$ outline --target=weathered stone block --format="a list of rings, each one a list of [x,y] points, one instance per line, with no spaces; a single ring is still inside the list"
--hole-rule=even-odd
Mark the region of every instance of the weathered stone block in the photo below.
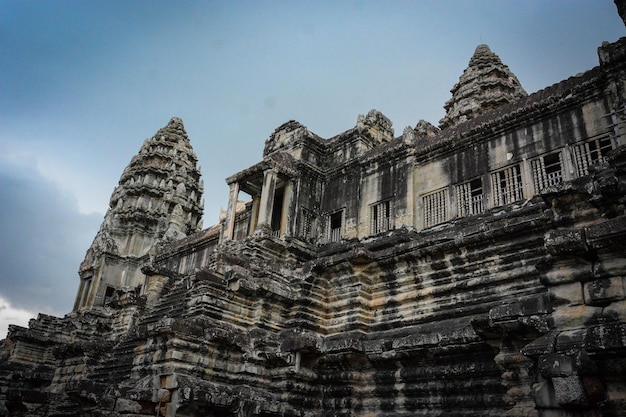
[[[611,404],[615,409],[626,410],[626,381],[619,381],[607,385],[606,390],[605,396],[607,403]]]
[[[559,353],[545,355],[540,357],[538,361],[538,365],[541,375],[546,378],[555,377],[564,377],[574,375],[590,375],[597,371],[595,364],[589,357],[585,350],[580,349],[567,354]]]
[[[555,394],[553,385],[548,381],[542,381],[537,383],[532,386],[532,396],[538,408],[554,408],[558,407],[558,403]]]
[[[555,309],[552,315],[555,327],[561,329],[573,329],[585,327],[589,323],[597,320],[602,317],[602,308],[598,307],[583,305],[576,306],[561,306]]]
[[[609,278],[604,278],[595,280],[584,284],[585,303],[589,305],[605,305],[612,301],[624,299],[624,286],[622,277],[611,277]]]
[[[597,260],[594,266],[594,275],[597,277],[606,277],[623,275],[626,268],[626,258],[624,254],[626,250],[623,246],[618,248],[613,247],[605,250],[599,251]]]
[[[543,333],[548,332],[554,328],[552,319],[549,315],[545,314],[536,314],[538,315],[525,316],[518,318],[519,322],[538,331],[538,332]]]
[[[178,382],[177,377],[174,373],[170,375],[163,375],[161,378],[161,382],[162,388],[169,389],[167,390],[172,389],[178,388]]]
[[[570,355],[556,354],[549,354],[539,358],[538,365],[542,376],[546,378],[557,377],[563,377],[570,376],[574,373],[575,369],[574,359]]]
[[[579,305],[584,304],[583,289],[581,282],[571,282],[549,287],[549,294],[553,305]]]
[[[587,405],[588,403],[582,382],[578,376],[570,376],[566,377],[556,377],[551,379],[554,387],[555,396],[558,404],[562,406]]]
[[[610,304],[603,309],[603,315],[609,319],[617,321],[622,321],[622,322],[626,321],[626,300],[622,300],[620,301],[614,302]]]
[[[552,230],[545,234],[544,238],[546,250],[553,255],[560,255],[584,253],[588,250],[585,243],[584,231],[581,229],[562,229],[558,230]]]
[[[492,308],[489,312],[489,318],[494,322],[508,320],[516,318],[522,315],[522,308],[520,303],[511,303],[505,305],[499,306]]]
[[[167,403],[171,401],[171,391],[167,389],[162,388],[153,391],[152,402],[157,403]]]
[[[564,352],[577,351],[585,347],[585,342],[587,333],[587,329],[579,329],[577,330],[565,331],[560,333],[557,337],[556,342],[556,352]]]
[[[550,332],[527,344],[522,350],[522,354],[529,356],[545,355],[551,353],[553,353],[555,349],[557,333],[555,332]]]
[[[572,417],[572,414],[570,410],[558,409],[543,409],[545,410],[541,410],[541,412],[540,416],[543,417]]]
[[[582,376],[581,379],[585,393],[587,399],[590,404],[595,404],[601,402],[605,397],[605,393],[603,385],[600,379],[596,376]]]
[[[524,316],[529,316],[548,313],[551,309],[548,297],[541,295],[531,297],[527,297],[523,299],[503,305],[492,308],[489,312],[490,321],[497,322],[505,321],[513,319],[517,319]]]
[[[133,413],[137,414],[141,412],[142,408],[140,404],[136,401],[130,400],[123,398],[118,398],[115,403],[115,411],[122,413]]]
[[[556,285],[569,282],[590,280],[594,278],[593,269],[593,264],[589,261],[580,257],[571,257],[564,259],[559,259],[554,261],[550,269],[545,272],[541,277],[541,282],[545,285]]]
[[[618,236],[615,235],[615,231],[622,230],[626,227],[626,216],[622,215],[605,221],[594,224],[585,228],[586,239],[589,246],[598,249],[601,254],[604,250],[608,252],[615,250],[616,244],[623,244],[623,240]],[[610,175],[611,181],[615,181],[616,178],[612,175]],[[621,253],[624,253],[622,249]]]
[[[606,350],[611,349],[622,349],[626,348],[626,323],[608,323],[606,324],[599,324],[588,329],[586,340],[586,348],[589,352]]]

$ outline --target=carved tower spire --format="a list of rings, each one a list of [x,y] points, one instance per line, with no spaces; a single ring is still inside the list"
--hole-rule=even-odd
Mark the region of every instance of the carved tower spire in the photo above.
[[[104,304],[107,297],[113,295],[117,289],[141,287],[145,280],[140,267],[148,260],[151,249],[157,244],[179,239],[200,230],[202,213],[201,200],[203,189],[196,157],[186,133],[181,119],[174,118],[151,138],[146,140],[138,153],[124,170],[118,185],[113,192],[105,218],[79,270],[81,282],[73,310],[87,309]]]
[[[470,60],[467,68],[451,90],[452,97],[444,106],[446,113],[445,117],[440,120],[440,128],[444,129],[471,119],[487,111],[517,100],[527,95],[517,78],[500,59],[487,45],[481,44],[476,49]]]

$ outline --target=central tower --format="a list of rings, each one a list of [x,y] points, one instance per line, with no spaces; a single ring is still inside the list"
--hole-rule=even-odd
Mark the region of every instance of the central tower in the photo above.
[[[201,199],[203,189],[196,157],[180,118],[174,118],[151,138],[146,140],[138,153],[123,171],[118,185],[113,191],[105,218],[79,269],[81,281],[73,310],[89,309],[104,304],[120,290],[128,290],[143,286],[145,277],[140,268],[149,258],[151,251],[156,245],[183,238],[201,229],[202,205]]]

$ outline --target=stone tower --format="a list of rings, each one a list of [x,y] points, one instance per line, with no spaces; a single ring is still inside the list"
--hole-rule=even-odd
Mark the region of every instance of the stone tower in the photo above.
[[[102,305],[123,293],[144,285],[144,277],[140,266],[146,263],[155,246],[183,238],[201,229],[202,205],[201,199],[203,188],[196,156],[190,144],[181,119],[173,118],[151,138],[146,140],[138,153],[130,162],[123,172],[118,184],[111,196],[108,210],[101,226],[79,269],[81,281],[74,306],[75,311]]]
[[[500,59],[487,45],[481,44],[476,49],[470,60],[467,68],[451,90],[452,98],[445,103],[446,115],[440,121],[440,128],[444,129],[473,118],[487,111],[512,102],[527,95],[517,78]]]

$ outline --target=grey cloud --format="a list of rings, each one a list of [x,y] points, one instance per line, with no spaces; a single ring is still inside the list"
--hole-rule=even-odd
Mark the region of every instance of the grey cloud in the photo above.
[[[0,294],[17,307],[22,307],[55,314],[64,314],[71,310],[78,282],[77,270],[84,254],[97,230],[102,219],[100,215],[84,215],[78,212],[76,201],[69,194],[62,191],[53,183],[47,180],[32,169],[0,160]]]

